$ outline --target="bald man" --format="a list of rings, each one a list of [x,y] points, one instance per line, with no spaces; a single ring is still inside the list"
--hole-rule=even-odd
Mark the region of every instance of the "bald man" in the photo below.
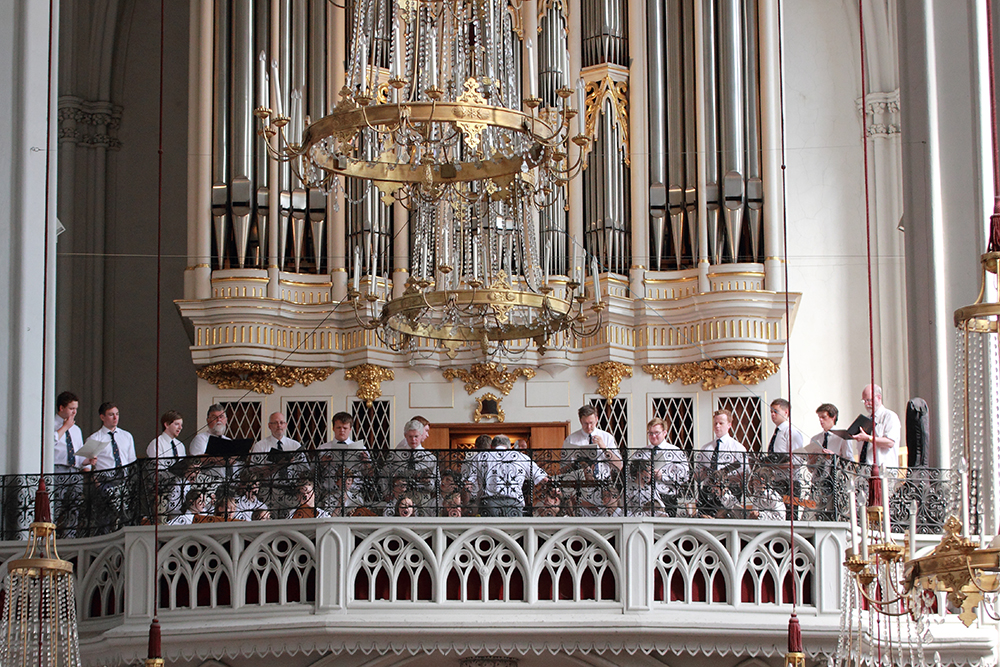
[[[872,434],[866,433],[863,429],[853,437],[856,442],[855,447],[860,449],[859,463],[871,465],[874,461],[882,468],[888,467],[895,468],[899,467],[899,443],[901,435],[901,423],[897,414],[882,405],[882,390],[880,386],[870,384],[862,391],[862,400],[870,415],[874,425]]]
[[[298,441],[286,436],[288,424],[283,413],[279,412],[274,412],[269,417],[268,425],[271,435],[256,443],[251,450],[251,453],[264,453],[272,451],[294,451],[300,449],[301,445]]]

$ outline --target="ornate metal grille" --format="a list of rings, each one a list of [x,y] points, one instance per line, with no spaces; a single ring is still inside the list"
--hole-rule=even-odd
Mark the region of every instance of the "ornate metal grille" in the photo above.
[[[690,397],[653,397],[652,402],[652,416],[662,418],[667,424],[667,441],[687,451],[695,448],[694,435],[694,400]]]
[[[391,401],[387,399],[374,400],[370,408],[362,400],[352,400],[350,410],[354,421],[353,426],[353,439],[364,441],[373,455],[380,458],[393,447],[391,428]]]
[[[718,396],[716,409],[728,409],[733,415],[731,434],[734,438],[742,443],[750,451],[760,450],[762,441],[761,398],[754,396]]]
[[[628,438],[628,398],[616,398],[609,400],[602,397],[594,397],[589,399],[589,403],[598,411],[598,427],[612,434],[620,449],[629,447]]]
[[[256,440],[262,436],[262,401],[230,401],[232,402],[220,402],[226,412],[228,423],[228,436],[234,438],[245,438]]]
[[[286,418],[288,422],[288,432],[290,437],[300,442],[304,448],[313,449],[328,441],[329,427],[329,410],[328,401],[314,401],[286,401]]]

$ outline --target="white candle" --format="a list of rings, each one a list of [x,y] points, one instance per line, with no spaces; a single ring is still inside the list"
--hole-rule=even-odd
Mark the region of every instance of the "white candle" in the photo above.
[[[537,98],[537,61],[535,57],[533,40],[530,37],[526,42],[526,55],[529,67],[529,85],[530,97]]]
[[[849,500],[850,522],[850,546],[853,554],[857,554],[856,533],[858,528],[857,519],[856,494],[855,481],[851,480],[849,487]]]
[[[269,84],[267,72],[267,59],[263,50],[259,53],[258,84],[258,90],[260,102],[260,107],[265,108],[269,108]]]
[[[883,523],[884,539],[887,544],[891,542],[891,527],[889,507],[889,480],[888,467],[882,469],[882,495],[883,517]]]
[[[916,500],[911,500],[910,505],[909,544],[909,560],[913,560],[915,556],[916,550],[917,524],[918,505]]]
[[[274,99],[275,111],[276,116],[283,116],[283,108],[278,69],[278,62],[276,59],[272,59],[271,63],[272,75],[272,83],[274,90],[273,95]]]
[[[393,68],[391,73],[393,78],[398,78],[402,77],[403,69],[403,53],[404,45],[400,37],[400,32],[398,23],[394,23],[393,30],[393,41],[394,49]]]
[[[353,283],[355,291],[360,291],[361,258],[361,253],[360,246],[356,246],[354,249],[354,260]]]
[[[360,57],[361,76],[360,83],[361,92],[363,93],[368,90],[367,77],[368,79],[368,44],[366,39],[362,38],[360,41],[360,49],[359,53]]]
[[[477,237],[473,237],[473,241],[471,246],[472,256],[472,275],[474,280],[478,280],[478,241]]]
[[[300,89],[295,89],[291,90],[290,99],[290,123],[291,127],[290,140],[297,143],[301,136],[302,127],[301,126],[301,110],[302,106]]]
[[[971,528],[969,518],[970,513],[969,506],[969,488],[968,465],[966,459],[963,457],[960,463],[961,483],[961,506],[963,534],[968,535]]]
[[[430,83],[431,88],[437,88],[437,58],[436,39],[432,28],[429,38],[428,59],[428,64]]]
[[[552,250],[551,245],[547,245],[545,250],[544,265],[544,283],[548,285],[550,276],[551,254]]]
[[[862,560],[867,561],[868,559],[868,518],[867,507],[865,507],[862,512],[861,521],[861,556]]]
[[[578,111],[577,120],[577,135],[583,135],[585,132],[585,124],[586,98],[584,82],[582,78],[578,78],[576,85],[577,111]]]
[[[596,257],[593,257],[591,264],[595,303],[600,304],[601,302],[601,292],[600,281],[598,271],[598,265]]]

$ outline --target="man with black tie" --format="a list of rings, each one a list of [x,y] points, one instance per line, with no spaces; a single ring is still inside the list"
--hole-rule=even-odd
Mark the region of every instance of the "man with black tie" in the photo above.
[[[770,418],[775,426],[775,430],[769,442],[767,453],[779,453],[788,454],[805,447],[805,434],[790,423],[790,404],[788,400],[779,397],[770,403]]]
[[[136,459],[133,436],[123,429],[118,428],[119,418],[119,409],[114,402],[104,402],[99,409],[99,416],[103,426],[97,431],[89,436],[88,440],[95,440],[110,443],[95,456],[94,471],[109,470],[132,464]]]
[[[846,459],[854,461],[854,453],[853,440],[845,440],[831,431],[836,424],[839,416],[839,410],[833,404],[825,403],[817,408],[816,412],[822,431],[811,438],[810,444],[821,446],[825,454],[835,454]]]
[[[179,411],[169,410],[161,416],[160,420],[163,430],[159,436],[151,441],[147,447],[146,453],[148,458],[182,457],[186,455],[186,450],[183,444],[178,439],[183,427],[183,419]],[[161,467],[167,467],[165,462]]]
[[[271,435],[256,443],[251,450],[251,453],[264,453],[272,451],[284,451],[288,452],[297,450],[301,448],[301,443],[291,438],[286,436],[287,427],[288,425],[284,415],[280,412],[275,412],[270,415],[268,425]]]
[[[745,466],[746,447],[729,434],[732,423],[732,413],[725,408],[713,412],[713,440],[703,446],[698,452],[696,476],[702,482],[698,500],[698,513],[715,518],[724,509],[722,502],[724,487],[730,476],[740,474]]]
[[[75,472],[86,468],[88,461],[74,454],[84,443],[81,430],[75,423],[75,419],[79,406],[79,398],[71,392],[66,391],[59,394],[57,398],[57,411],[54,422],[55,433],[54,454],[54,472],[59,473]]]

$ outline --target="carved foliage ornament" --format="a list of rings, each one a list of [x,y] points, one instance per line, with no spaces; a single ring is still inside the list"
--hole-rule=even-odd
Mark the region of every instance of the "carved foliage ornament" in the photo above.
[[[608,400],[615,398],[618,394],[620,390],[620,384],[622,380],[633,375],[632,368],[624,363],[612,361],[606,361],[599,364],[588,366],[587,377],[598,377],[598,393]]]
[[[448,368],[443,370],[444,377],[449,380],[458,379],[465,381],[465,390],[471,395],[483,387],[491,386],[508,395],[518,377],[522,376],[529,380],[536,376],[536,370],[528,368],[515,368],[509,371],[506,365],[493,362],[472,364],[468,370],[457,368]]]
[[[747,385],[755,385],[778,371],[778,366],[770,360],[750,357],[728,357],[720,359],[669,365],[643,365],[642,369],[655,378],[670,383],[680,380],[685,386],[701,382],[703,390],[710,391],[720,387],[734,384]]]
[[[381,397],[381,382],[394,380],[394,370],[372,364],[364,364],[350,369],[345,372],[345,379],[355,381],[358,385],[357,397],[365,402],[367,407],[371,407],[373,401]]]
[[[623,159],[626,165],[630,165],[630,147],[628,97],[628,82],[615,82],[609,74],[599,81],[587,82],[586,87],[586,107],[585,120],[586,134],[594,139],[590,146],[596,144],[598,126],[597,119],[602,112],[604,99],[609,99],[612,104],[613,119],[619,127],[621,134],[620,139]]]
[[[196,374],[201,378],[221,389],[234,389],[249,390],[261,394],[273,394],[275,385],[287,388],[299,383],[306,387],[313,382],[325,380],[333,372],[333,368],[313,368],[278,366],[254,362],[234,361],[213,364],[197,369]]]

